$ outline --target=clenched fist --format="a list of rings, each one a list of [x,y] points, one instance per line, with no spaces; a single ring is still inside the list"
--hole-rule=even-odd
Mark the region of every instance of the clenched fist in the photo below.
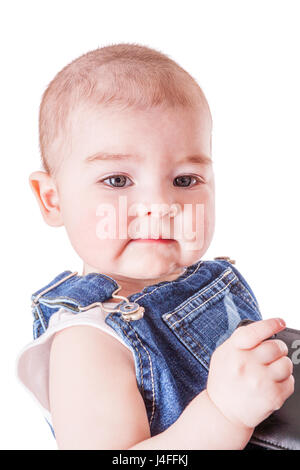
[[[207,392],[211,400],[223,415],[233,423],[251,428],[256,426],[273,412],[281,407],[285,401],[294,391],[293,363],[288,356],[288,348],[283,341],[275,339],[268,340],[269,337],[284,329],[286,325],[283,320],[275,318],[255,322],[251,324],[237,328],[229,338],[215,350],[211,357],[210,367],[207,384]]]

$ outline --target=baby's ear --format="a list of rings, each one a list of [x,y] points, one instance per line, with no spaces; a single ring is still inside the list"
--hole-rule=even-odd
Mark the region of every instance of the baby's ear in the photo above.
[[[60,226],[64,225],[62,215],[60,209],[59,203],[59,199],[57,189],[53,179],[47,172],[41,171],[36,171],[30,174],[29,179],[30,186],[36,198],[40,208],[43,217],[46,223],[51,226]]]

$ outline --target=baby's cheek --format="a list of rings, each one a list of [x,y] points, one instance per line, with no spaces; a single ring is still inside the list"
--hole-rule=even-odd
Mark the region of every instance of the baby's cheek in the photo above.
[[[214,199],[209,197],[205,198],[203,194],[201,199],[193,201],[193,203],[187,206],[188,209],[184,217],[183,228],[183,249],[196,251],[198,257],[207,250],[213,236],[215,215],[214,206]]]
[[[115,237],[115,233],[114,224],[112,219],[113,218],[106,214],[99,214],[91,212],[84,215],[85,224],[85,233],[84,237],[89,243],[91,247],[97,247],[99,250],[99,247],[104,246],[111,242]]]
[[[210,211],[208,206],[206,202],[201,201],[196,201],[191,204],[186,204],[184,208],[183,217],[178,219],[182,226],[182,230],[184,235],[184,239],[188,240],[192,239],[192,234],[197,234],[198,238],[200,237],[204,240],[206,229],[209,222],[210,215]]]
[[[97,235],[97,224],[99,219],[94,212],[96,211],[78,210],[65,225],[69,238],[73,247],[82,260],[88,263],[87,259],[91,259],[95,256],[100,257],[106,254],[111,241],[109,240],[100,239]]]

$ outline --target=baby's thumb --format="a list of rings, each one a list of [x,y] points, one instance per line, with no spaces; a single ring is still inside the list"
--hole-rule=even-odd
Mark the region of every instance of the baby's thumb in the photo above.
[[[235,346],[240,349],[251,349],[255,347],[263,341],[271,337],[286,327],[284,320],[280,318],[272,318],[265,320],[255,321],[248,324],[242,328],[245,322],[241,325],[241,322],[237,328],[232,335],[232,340]]]

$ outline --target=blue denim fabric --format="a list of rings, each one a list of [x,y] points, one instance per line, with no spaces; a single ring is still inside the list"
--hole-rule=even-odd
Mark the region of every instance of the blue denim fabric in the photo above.
[[[229,337],[242,319],[262,320],[259,306],[252,290],[242,275],[230,262],[223,260],[201,260],[186,268],[185,272],[174,281],[166,281],[145,287],[142,291],[127,297],[129,301],[135,302],[144,307],[144,316],[137,320],[125,321],[119,311],[107,314],[105,321],[123,340],[130,348],[134,354],[137,385],[145,404],[150,428],[151,436],[162,432],[176,421],[190,401],[206,387],[210,360],[213,351]],[[34,323],[34,338],[40,336],[47,328],[50,316],[63,306],[76,314],[82,306],[87,306],[95,302],[109,301],[113,292],[120,286],[114,279],[102,274],[90,273],[85,276],[75,275],[43,294],[37,299],[38,294],[69,275],[72,271],[65,271],[56,277],[48,284],[32,295],[32,300],[38,299],[33,305]],[[124,299],[118,306],[126,303]],[[122,296],[122,289],[117,293]]]

